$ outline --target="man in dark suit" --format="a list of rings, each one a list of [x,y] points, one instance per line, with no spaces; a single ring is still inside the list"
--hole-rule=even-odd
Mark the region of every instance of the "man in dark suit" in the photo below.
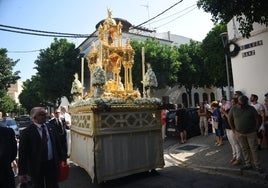
[[[60,161],[66,161],[66,158],[60,146],[59,138],[57,133],[53,126],[46,122],[46,110],[42,107],[34,107],[30,112],[33,122],[31,125],[22,131],[20,139],[19,154],[19,179],[20,183],[24,183],[28,181],[27,179],[27,175],[31,176],[32,188],[58,188],[58,168]]]
[[[0,126],[0,187],[7,188],[15,188],[15,183],[14,174],[11,165],[12,161],[16,160],[17,150],[17,143],[15,138],[15,134],[13,130],[13,129]]]
[[[66,156],[67,159],[67,141],[66,128],[67,126],[64,118],[60,117],[60,114],[61,112],[58,108],[54,113],[55,117],[49,121],[51,125],[53,125],[57,131],[58,134],[60,139],[61,146],[65,156]]]

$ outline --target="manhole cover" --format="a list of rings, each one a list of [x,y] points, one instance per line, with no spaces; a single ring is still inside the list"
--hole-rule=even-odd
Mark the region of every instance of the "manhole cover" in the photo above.
[[[181,150],[190,151],[200,147],[202,146],[192,145],[186,145],[184,146],[178,147],[177,149]]]

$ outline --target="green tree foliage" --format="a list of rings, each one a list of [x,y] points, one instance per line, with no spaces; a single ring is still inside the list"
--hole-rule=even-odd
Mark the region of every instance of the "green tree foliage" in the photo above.
[[[15,61],[7,57],[7,50],[2,48],[1,50],[0,48],[0,90],[4,90],[7,91],[7,90],[10,86],[10,84],[13,84],[20,78],[18,74],[21,72],[17,71],[13,73],[13,68],[19,60]]]
[[[2,97],[0,99],[0,111],[4,113],[6,113],[17,112],[14,110],[16,110],[18,105],[16,103],[7,93],[7,92],[2,90],[1,93],[0,91]]]
[[[178,58],[179,54],[176,47],[165,45],[160,44],[159,41],[152,39],[148,39],[144,42],[138,41],[131,41],[131,45],[135,52],[133,71],[133,82],[135,87],[142,88],[142,59],[141,55],[142,47],[144,47],[145,51],[145,64],[150,63],[153,70],[156,76],[158,83],[158,88],[165,88],[168,84],[168,86],[176,85],[176,72],[179,68],[181,62],[178,62]]]
[[[213,18],[213,21],[216,22],[220,21],[226,24],[227,23],[235,16],[236,16],[236,20],[240,23],[239,29],[243,36],[245,37],[249,37],[250,33],[253,29],[253,24],[254,22],[268,26],[268,5],[267,0],[227,0],[221,1],[223,0],[198,0],[197,4],[199,8],[201,7],[203,8],[205,12],[210,12]]]
[[[59,104],[61,97],[66,96],[70,102],[72,100],[72,96],[70,92],[75,73],[80,71],[81,56],[78,48],[76,49],[74,44],[69,42],[65,39],[54,39],[54,42],[50,46],[50,47],[46,49],[41,51],[38,58],[35,62],[37,71],[37,75],[38,77],[37,81],[41,83],[38,84],[39,89],[37,88],[40,93],[40,98],[47,103],[52,103],[55,107],[55,105]]]
[[[36,106],[40,106],[43,102],[41,98],[40,87],[42,87],[40,84],[39,77],[37,76],[32,76],[31,80],[29,79],[26,80],[23,84],[23,89],[20,95],[19,96],[19,100],[22,105],[27,111],[29,113],[32,108]]]
[[[19,71],[13,72],[13,68],[19,60],[15,61],[9,58],[8,58],[6,49],[2,48],[1,50],[0,48],[0,111],[3,112],[13,112],[16,107],[16,105],[15,101],[10,98],[7,94],[7,91],[11,84],[13,84],[20,78],[18,74],[20,73]]]
[[[204,66],[203,61],[200,55],[201,48],[200,47],[200,43],[195,41],[191,40],[189,44],[182,44],[178,49],[180,55],[178,59],[181,63],[182,62],[181,66],[177,73],[177,82],[180,87],[184,86],[189,97],[189,101],[191,106],[191,92],[193,87],[197,88],[197,87],[201,86],[201,87],[205,85]]]
[[[207,80],[206,79],[207,86],[213,86],[222,88],[223,87],[228,85],[227,81],[226,70],[226,64],[224,50],[223,44],[221,39],[220,34],[227,31],[226,25],[222,24],[218,24],[213,27],[213,28],[207,35],[203,41],[201,46],[202,52],[202,57],[204,57],[204,61],[206,70],[206,74]],[[229,64],[230,81],[230,85],[232,85],[232,78],[230,60],[229,61],[228,60]]]

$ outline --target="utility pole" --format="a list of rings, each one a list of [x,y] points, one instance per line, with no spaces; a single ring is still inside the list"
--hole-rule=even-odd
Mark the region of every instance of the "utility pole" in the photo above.
[[[228,87],[227,85],[227,90],[226,94],[227,100],[230,100],[230,85],[229,70],[228,59],[228,55],[225,51],[225,59],[226,67],[227,81]],[[221,33],[220,35],[223,45],[224,49],[225,49],[228,43],[228,36],[227,32],[223,32],[225,33]]]

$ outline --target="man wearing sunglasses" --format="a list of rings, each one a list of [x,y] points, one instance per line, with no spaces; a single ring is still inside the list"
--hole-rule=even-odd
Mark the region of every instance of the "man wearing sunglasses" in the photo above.
[[[46,110],[42,107],[35,107],[31,110],[30,115],[33,121],[31,125],[22,131],[20,140],[19,151],[19,179],[20,183],[24,183],[28,182],[27,175],[31,176],[32,188],[58,188],[58,166],[61,161],[66,161],[66,158],[60,146],[59,138],[55,128],[48,123],[46,123],[46,117],[47,115]]]

